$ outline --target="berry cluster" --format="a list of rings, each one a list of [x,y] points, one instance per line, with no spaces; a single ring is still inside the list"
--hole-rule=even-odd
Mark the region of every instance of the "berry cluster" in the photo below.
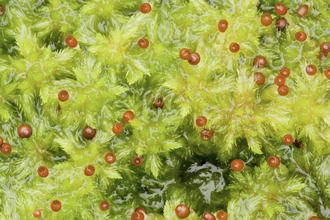
[[[325,1],[216,0],[170,1],[152,0],[148,1],[114,0],[67,1],[61,0],[7,0],[0,4],[0,70],[0,168],[0,219],[94,219],[169,220],[284,219],[310,219],[330,218],[330,173],[330,100],[330,64],[329,3]]]

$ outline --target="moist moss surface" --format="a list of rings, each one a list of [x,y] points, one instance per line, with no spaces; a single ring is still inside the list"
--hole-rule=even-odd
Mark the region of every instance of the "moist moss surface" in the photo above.
[[[0,3],[0,182],[0,219],[97,219],[170,220],[187,219],[221,220],[290,219],[305,220],[330,219],[330,59],[329,2],[321,0],[308,1],[236,0],[152,0],[148,1],[116,0],[5,0]]]

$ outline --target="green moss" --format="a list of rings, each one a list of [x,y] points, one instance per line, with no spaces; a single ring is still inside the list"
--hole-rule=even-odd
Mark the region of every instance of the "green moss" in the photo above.
[[[273,8],[278,1],[182,0],[163,1],[159,0],[146,1],[152,6],[149,13],[140,13],[139,8],[143,1],[120,0],[85,0],[75,1],[53,0],[7,0],[1,2],[5,12],[0,16],[0,137],[13,148],[8,155],[2,145],[0,157],[0,219],[34,219],[33,212],[40,209],[43,219],[130,219],[136,207],[143,206],[147,211],[145,219],[178,219],[174,208],[182,202],[190,207],[190,214],[186,219],[202,219],[205,211],[216,216],[217,210],[226,210],[230,219],[308,219],[314,215],[324,219],[329,219],[329,147],[330,127],[329,96],[330,80],[323,74],[330,65],[329,56],[320,54],[320,43],[330,42],[328,22],[329,18],[329,2],[318,0],[312,2],[292,1],[281,1],[288,9],[287,15],[279,16]],[[290,91],[286,96],[280,95],[274,80],[284,66],[292,71],[285,81]],[[183,47],[200,54],[200,61],[194,65],[178,56]],[[17,130],[22,123],[31,126],[33,132],[29,138],[21,138]],[[242,159],[246,165],[243,171],[235,172],[229,167],[233,159]],[[270,168],[266,161],[270,155],[277,155],[282,161],[278,168]],[[305,18],[298,17],[296,13],[301,4],[307,4],[310,10]],[[85,125],[96,129],[95,138],[87,139],[83,133]],[[261,14],[270,13],[273,20],[270,26],[261,25]],[[267,62],[265,67],[253,66],[255,56],[264,56]],[[39,166],[47,166],[50,175],[42,179],[37,172]],[[255,83],[255,72],[261,72],[266,78],[262,86]],[[70,35],[78,41],[77,47],[70,48],[64,39]],[[122,117],[126,111],[134,112],[134,119],[124,124]],[[61,210],[56,212],[51,209],[51,202],[56,199],[62,202]],[[282,17],[289,23],[279,32],[275,22]],[[308,38],[303,42],[296,41],[295,33],[303,30]],[[306,65],[314,64],[318,72],[313,76],[306,73]],[[222,19],[229,21],[225,32],[219,32],[218,22]],[[116,162],[109,164],[104,158],[109,151],[116,155]],[[60,101],[57,94],[62,90],[68,90],[69,100]],[[96,168],[93,176],[85,176],[84,169],[91,164]],[[124,128],[120,134],[113,133],[113,124],[120,122]],[[282,138],[289,133],[294,137],[293,144],[285,145]],[[199,116],[205,116],[208,122],[203,126],[198,126],[195,119]],[[149,40],[148,48],[140,48],[138,42],[142,37]],[[135,166],[132,161],[136,155],[143,159],[142,166]],[[229,50],[233,41],[241,47],[236,53]],[[101,201],[106,201],[111,205],[105,211],[100,208]],[[153,104],[161,97],[165,105],[159,108]],[[210,140],[203,134],[206,128],[210,135]]]

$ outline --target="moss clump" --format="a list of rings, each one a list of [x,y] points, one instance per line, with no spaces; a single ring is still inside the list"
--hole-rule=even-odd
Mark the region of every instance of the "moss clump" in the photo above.
[[[328,57],[330,37],[328,24],[330,5],[325,1],[275,1],[179,0],[121,1],[89,0],[70,1],[58,0],[5,0],[0,3],[0,147],[0,219],[134,219],[138,218],[171,220],[179,218],[182,214],[177,208],[181,203],[185,210],[186,219],[227,219],[272,219],[329,219],[330,197],[329,189],[330,96],[330,62]],[[274,155],[281,160],[274,168],[267,165],[267,158]],[[233,167],[235,158],[240,160],[240,167]]]

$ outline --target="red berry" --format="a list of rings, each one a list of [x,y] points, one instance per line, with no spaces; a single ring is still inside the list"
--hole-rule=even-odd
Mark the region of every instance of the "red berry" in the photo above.
[[[241,171],[243,170],[245,165],[243,161],[240,159],[234,159],[231,163],[231,169],[237,172]]]
[[[253,66],[259,68],[263,68],[267,66],[267,62],[265,57],[261,56],[257,56],[257,58],[256,56],[253,62]]]
[[[225,32],[228,27],[228,21],[223,19],[219,21],[218,26],[218,30],[221,32]]]
[[[11,153],[12,149],[11,145],[7,143],[3,143],[1,146],[1,150],[2,154],[7,155]]]
[[[306,40],[307,38],[307,36],[305,32],[301,31],[297,32],[296,31],[295,38],[297,41],[302,42]]]
[[[277,90],[279,94],[279,95],[284,96],[286,96],[289,92],[289,87],[286,85],[281,85],[283,86],[279,86]]]
[[[3,143],[3,139],[0,135],[0,145],[1,147]]]
[[[263,13],[261,17],[261,21],[262,25],[267,26],[271,25],[272,21],[272,17],[271,14],[267,13]]]
[[[33,216],[36,218],[40,218],[41,216],[41,211],[40,210],[36,210],[33,212]]]
[[[1,3],[0,5],[0,16],[2,16],[5,12],[5,8]]]
[[[139,9],[140,9],[141,12],[145,14],[150,12],[151,10],[151,5],[148,3],[145,3],[141,4]]]
[[[219,211],[218,211],[216,215],[219,220],[227,220],[228,218],[228,216],[226,212],[222,210],[221,210]]]
[[[288,77],[290,74],[290,69],[289,69],[285,67],[284,67],[280,70],[280,74],[284,76],[284,77]]]
[[[100,204],[100,208],[103,212],[104,211],[108,210],[110,205],[109,204],[107,201],[102,201]]]
[[[67,45],[68,46],[72,48],[75,48],[78,44],[77,40],[72,36],[70,35],[65,38],[65,42]]]
[[[143,207],[138,207],[133,211],[138,212],[147,213],[145,208]]]
[[[69,95],[68,91],[64,90],[61,90],[58,94],[58,99],[62,102],[64,102],[68,100],[69,96]]]
[[[84,173],[86,176],[92,176],[95,172],[95,167],[93,165],[89,165],[85,168]]]
[[[62,206],[61,202],[59,200],[55,200],[53,201],[52,201],[51,205],[51,209],[55,212],[61,211],[60,210]]]
[[[191,65],[197,65],[200,61],[200,55],[196,52],[191,52],[190,57],[188,61]]]
[[[204,116],[199,116],[196,120],[196,125],[200,127],[205,126],[207,122],[207,118]]]
[[[209,212],[205,212],[203,216],[203,220],[216,220],[215,216],[211,213]]]
[[[264,74],[260,72],[256,72],[254,75],[254,80],[257,85],[263,85],[265,82],[265,78]]]
[[[277,75],[274,79],[274,83],[279,86],[281,86],[285,84],[286,78],[282,75]]]
[[[105,161],[109,164],[113,164],[116,160],[116,155],[114,153],[110,152],[107,153],[107,155],[106,153],[104,157]]]
[[[143,159],[141,157],[137,156],[135,156],[132,161],[132,163],[136,166],[141,166],[143,162]]]
[[[190,49],[185,48],[181,49],[179,54],[181,59],[185,60],[189,60],[191,55],[191,51],[189,50]]]
[[[284,135],[283,139],[283,143],[287,145],[291,145],[293,142],[293,138],[291,134],[287,134],[285,135]]]
[[[25,124],[24,124],[20,126],[17,131],[18,131],[18,135],[23,138],[29,138],[32,134],[32,129],[29,125]]]
[[[328,53],[324,53],[320,51],[317,56],[317,58],[323,60],[327,58]]]
[[[320,220],[320,218],[316,216],[313,216],[308,219],[310,220]]]
[[[201,133],[201,137],[204,141],[208,141],[212,139],[211,138],[213,137],[213,131],[206,129],[204,129]]]
[[[134,113],[131,111],[126,111],[123,115],[122,119],[124,122],[125,123],[130,123],[128,122],[134,119]]]
[[[273,168],[277,168],[280,164],[280,158],[274,155],[275,156],[270,156],[267,161],[269,166]]]
[[[287,9],[285,5],[281,3],[277,3],[277,5],[276,3],[274,9],[277,14],[282,16],[286,14],[287,13]]]
[[[306,73],[309,75],[315,75],[317,71],[317,69],[315,65],[310,64],[310,66],[309,64],[306,68]]]
[[[307,16],[308,12],[308,7],[305,3],[304,5],[302,5],[298,8],[296,13],[298,16],[298,17],[302,18]]]
[[[83,135],[85,139],[90,140],[94,138],[96,134],[96,130],[89,126],[85,126],[82,132]]]
[[[149,45],[149,41],[147,39],[143,38],[138,41],[138,45],[139,47],[144,49],[148,47]]]
[[[190,214],[190,210],[188,206],[184,204],[181,204],[177,206],[176,205],[175,212],[177,216],[177,217],[182,218],[187,218]]]
[[[295,140],[294,143],[295,147],[300,148],[304,145],[303,144],[302,141]]]
[[[48,176],[49,172],[47,167],[43,166],[39,166],[37,170],[39,176],[44,178]]]
[[[231,52],[235,53],[239,51],[240,49],[240,45],[237,43],[234,42],[230,44],[229,49]]]
[[[131,220],[144,220],[145,218],[145,214],[143,212],[139,211],[134,211],[136,212],[133,212],[131,216]]]
[[[117,135],[121,133],[124,129],[123,125],[120,123],[118,122],[114,124],[112,129],[113,133]]]
[[[320,44],[320,51],[325,54],[329,53],[330,51],[330,44],[328,42],[324,42]]]
[[[163,98],[158,98],[153,104],[155,108],[163,108],[164,104]]]
[[[287,22],[285,18],[281,18],[276,21],[276,26],[278,30],[279,31],[283,31],[288,23]]]
[[[327,68],[324,72],[325,76],[330,79],[330,68]]]

